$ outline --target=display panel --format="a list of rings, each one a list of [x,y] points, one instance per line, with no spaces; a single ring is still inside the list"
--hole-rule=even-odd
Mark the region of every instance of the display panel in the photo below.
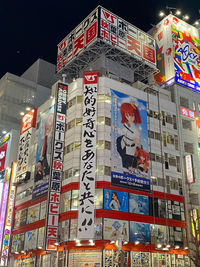
[[[133,194],[129,194],[129,212],[139,214],[149,215],[149,198],[146,196]]]
[[[104,267],[116,266],[120,266],[127,267],[129,266],[129,253],[128,251],[118,250],[104,250],[103,253]]]
[[[128,193],[124,192],[116,191],[114,190],[104,189],[104,209],[113,210],[119,211],[128,212]]]
[[[27,224],[32,223],[39,220],[40,210],[40,203],[33,206],[30,206],[28,209],[27,220]]]
[[[108,240],[115,241],[119,240],[124,241],[129,241],[129,226],[128,221],[119,220],[111,219],[104,218],[104,230],[103,232],[104,240]]]
[[[111,176],[111,184],[129,188],[148,191],[150,190],[149,167],[149,157],[147,119],[147,109],[146,102],[131,96],[121,93],[117,91],[111,90],[111,119],[112,123],[111,128],[111,150],[112,158],[111,163],[112,167]]]
[[[37,246],[37,239],[38,229],[34,229],[36,230],[29,231],[25,233],[25,241],[24,250],[28,250],[35,249]]]
[[[150,226],[149,224],[136,222],[131,221],[130,224],[130,242],[134,242],[139,241],[140,243],[144,243],[149,242],[150,244]]]
[[[101,251],[89,250],[81,250],[79,251],[69,251],[68,267],[77,267],[75,266],[84,267],[101,267],[102,265],[102,253]]]

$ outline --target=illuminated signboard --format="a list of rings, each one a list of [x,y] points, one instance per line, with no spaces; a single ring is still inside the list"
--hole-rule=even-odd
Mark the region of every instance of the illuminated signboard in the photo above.
[[[7,183],[4,183],[3,191],[2,200],[1,206],[0,217],[1,218],[0,223],[0,246],[1,248],[3,234],[4,228],[4,224],[6,212],[7,203],[9,188],[9,182],[5,182]]]
[[[197,238],[198,242],[199,240],[199,235],[198,230],[199,226],[198,219],[198,213],[197,209],[194,209],[190,210],[191,223],[192,233],[193,238]]]
[[[28,170],[29,163],[30,157],[30,149],[34,135],[35,127],[36,125],[37,109],[32,109],[22,117],[21,127],[20,132],[20,137],[18,151],[18,156],[17,160],[18,164],[17,173],[17,177],[21,176],[22,174],[27,172]]]
[[[7,143],[6,143],[0,147],[0,172],[4,170],[6,157],[7,145]]]
[[[96,42],[102,41],[108,45],[126,53],[131,56],[136,58],[154,67],[156,66],[155,40],[151,36],[144,32],[140,30],[131,24],[107,10],[101,7],[98,7],[82,22],[71,32],[58,44],[57,67],[57,73],[61,72],[67,65],[81,53],[90,46]]]
[[[185,155],[186,170],[187,181],[188,183],[192,183],[194,182],[193,167],[192,161],[192,157],[191,155],[187,155],[186,157]]]
[[[45,246],[46,250],[52,251],[57,249],[55,244],[58,240],[58,232],[59,212],[60,200],[63,163],[64,142],[66,119],[66,109],[67,93],[68,87],[66,84],[58,83],[56,105],[54,135],[53,147],[52,158],[52,165],[51,174],[49,179],[47,211],[46,226],[46,237],[45,241],[46,245]]]
[[[77,237],[81,239],[89,239],[94,237],[94,216],[95,208],[94,204],[95,194],[95,184],[96,162],[96,129],[97,107],[97,83],[98,79],[97,72],[84,73],[84,89],[83,93],[84,97],[83,102],[83,112],[82,110],[83,118],[82,128],[81,147],[81,161],[80,172],[79,195],[79,199],[78,222],[78,230]]]
[[[13,185],[14,181],[15,182],[17,167],[17,163],[15,162],[13,162],[12,167],[9,192],[7,207],[6,218],[5,223],[4,232],[2,240],[1,260],[1,266],[7,266],[8,262],[9,248],[11,236],[11,231],[13,220],[14,209],[14,205],[16,190],[16,186]]]
[[[196,114],[195,111],[188,109],[184,107],[181,107],[181,115],[189,118],[194,119],[196,118]]]
[[[170,84],[176,82],[187,87],[195,90],[200,91],[200,50],[199,35],[198,30],[194,27],[174,16],[170,14],[170,15],[164,18],[153,30],[152,34],[157,42],[157,65],[160,71],[160,73],[156,75],[156,79],[159,84],[164,84],[162,83]]]

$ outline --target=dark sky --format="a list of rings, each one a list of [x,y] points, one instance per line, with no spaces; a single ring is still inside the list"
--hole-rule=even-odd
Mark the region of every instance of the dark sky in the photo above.
[[[55,64],[57,52],[57,44],[91,12],[96,6],[101,5],[144,31],[151,29],[151,24],[156,24],[159,20],[158,13],[162,8],[167,12],[165,7],[168,6],[179,8],[185,13],[189,14],[191,18],[188,22],[192,24],[200,15],[198,11],[200,8],[200,0],[165,0],[167,1],[159,0],[110,0],[47,0],[2,0],[0,4],[0,34],[1,38],[0,47],[1,54],[0,75],[0,79],[7,71],[20,76],[36,59],[41,58]]]

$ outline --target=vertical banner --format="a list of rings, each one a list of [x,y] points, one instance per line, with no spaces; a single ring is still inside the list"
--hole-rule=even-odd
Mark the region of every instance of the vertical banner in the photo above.
[[[97,107],[97,87],[98,77],[97,72],[90,72],[84,74],[83,109],[82,137],[81,140],[81,159],[80,174],[79,197],[78,222],[78,228],[77,237],[81,239],[90,239],[94,237],[94,215],[95,207],[94,203],[95,189],[95,182],[96,160],[96,129]]]
[[[56,246],[55,244],[58,240],[58,233],[59,211],[60,202],[61,186],[62,179],[63,161],[64,144],[65,134],[65,124],[67,93],[68,86],[66,84],[58,83],[56,105],[54,135],[52,158],[52,164],[51,175],[49,181],[49,190],[47,207],[46,228],[46,244],[45,246],[46,250],[56,250]]]
[[[8,262],[9,249],[11,236],[11,231],[12,227],[14,210],[14,206],[16,190],[16,186],[12,185],[15,183],[17,167],[17,163],[13,161],[12,165],[12,169],[10,183],[9,193],[7,206],[7,210],[5,224],[4,231],[1,254],[1,266],[7,266]]]
[[[187,183],[193,183],[194,181],[193,167],[192,156],[193,155],[186,155],[185,158],[186,169]]]
[[[28,170],[28,166],[31,166],[30,161],[31,153],[30,149],[31,145],[33,142],[34,135],[36,124],[37,113],[37,109],[35,108],[34,108],[24,115],[22,118],[20,133],[20,137],[18,151],[17,164],[18,162],[17,169],[17,180],[22,180],[25,178],[24,176]]]
[[[112,158],[111,162],[112,166],[111,173],[111,181],[112,185],[120,186],[135,189],[149,191],[150,189],[150,185],[149,172],[149,158],[147,118],[147,106],[145,101],[136,98],[113,90],[111,90],[111,120],[112,124],[111,131],[111,152]]]

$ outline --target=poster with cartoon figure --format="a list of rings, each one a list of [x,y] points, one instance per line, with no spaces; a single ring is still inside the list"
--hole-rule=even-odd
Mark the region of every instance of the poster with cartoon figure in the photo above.
[[[36,230],[29,231],[25,233],[25,241],[24,250],[26,250],[35,249],[37,246],[37,237],[38,229],[34,229]]]
[[[104,189],[104,209],[113,210],[119,211],[128,212],[128,193],[124,192],[116,191],[114,190]]]
[[[149,224],[136,222],[131,221],[130,224],[130,240],[131,242],[140,241],[138,242],[142,243],[150,242],[150,226]]]
[[[129,194],[129,212],[139,214],[149,215],[149,200],[148,196],[139,195],[133,194]]]
[[[107,240],[116,241],[121,239],[121,241],[129,241],[129,230],[128,221],[119,220],[109,219],[105,218],[104,221],[104,230],[103,235],[104,233],[104,239]]]
[[[40,115],[38,134],[37,146],[36,153],[36,160],[34,178],[35,186],[33,194],[33,199],[44,196],[45,192],[47,194],[49,176],[50,176],[50,170],[52,150],[53,127],[54,121],[54,113],[55,107],[54,105],[49,108],[49,109],[42,113]]]
[[[149,191],[150,190],[149,169],[148,129],[147,126],[147,106],[145,101],[136,98],[113,90],[111,90],[111,141],[112,163],[111,180],[112,184],[131,188]]]

